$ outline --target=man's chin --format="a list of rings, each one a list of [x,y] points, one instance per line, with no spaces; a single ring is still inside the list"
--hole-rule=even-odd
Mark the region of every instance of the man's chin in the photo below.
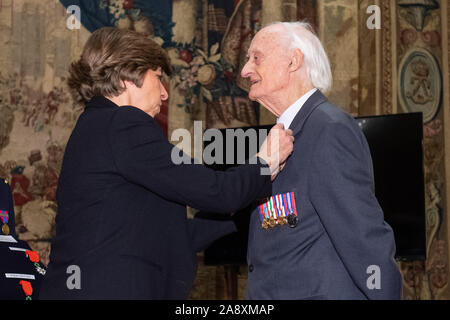
[[[256,96],[255,93],[250,90],[249,95],[250,96],[248,96],[251,101],[256,101],[258,97],[257,98],[257,94]]]

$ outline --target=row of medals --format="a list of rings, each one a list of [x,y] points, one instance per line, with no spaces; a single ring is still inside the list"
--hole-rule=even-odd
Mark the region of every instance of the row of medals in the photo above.
[[[262,226],[264,229],[273,228],[277,225],[283,226],[283,225],[287,224],[292,228],[293,228],[297,225],[298,219],[296,215],[294,214],[289,214],[286,218],[286,216],[279,217],[278,220],[272,217],[268,218],[270,219],[264,218],[262,222]]]

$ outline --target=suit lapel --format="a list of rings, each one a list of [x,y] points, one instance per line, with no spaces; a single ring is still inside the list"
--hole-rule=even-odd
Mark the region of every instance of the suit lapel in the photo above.
[[[289,127],[293,132],[294,136],[301,131],[306,120],[315,108],[322,103],[327,101],[327,98],[318,90],[313,94],[312,94],[302,107],[293,120]]]

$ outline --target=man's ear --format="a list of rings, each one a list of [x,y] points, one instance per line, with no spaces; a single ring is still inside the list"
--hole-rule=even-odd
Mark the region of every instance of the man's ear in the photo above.
[[[296,50],[295,48],[291,57],[291,61],[289,65],[289,70],[290,72],[294,72],[301,68],[303,65],[304,59],[304,55],[300,49],[296,48]]]

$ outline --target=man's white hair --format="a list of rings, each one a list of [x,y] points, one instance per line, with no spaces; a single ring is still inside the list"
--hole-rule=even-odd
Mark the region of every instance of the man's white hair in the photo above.
[[[286,46],[290,49],[300,49],[304,55],[304,59],[307,75],[313,86],[319,89],[323,92],[327,92],[331,88],[332,82],[332,76],[329,59],[319,39],[315,34],[311,25],[306,22],[299,21],[297,22],[275,22],[270,24],[269,26],[282,25],[287,32],[281,32],[281,41],[285,40]]]

